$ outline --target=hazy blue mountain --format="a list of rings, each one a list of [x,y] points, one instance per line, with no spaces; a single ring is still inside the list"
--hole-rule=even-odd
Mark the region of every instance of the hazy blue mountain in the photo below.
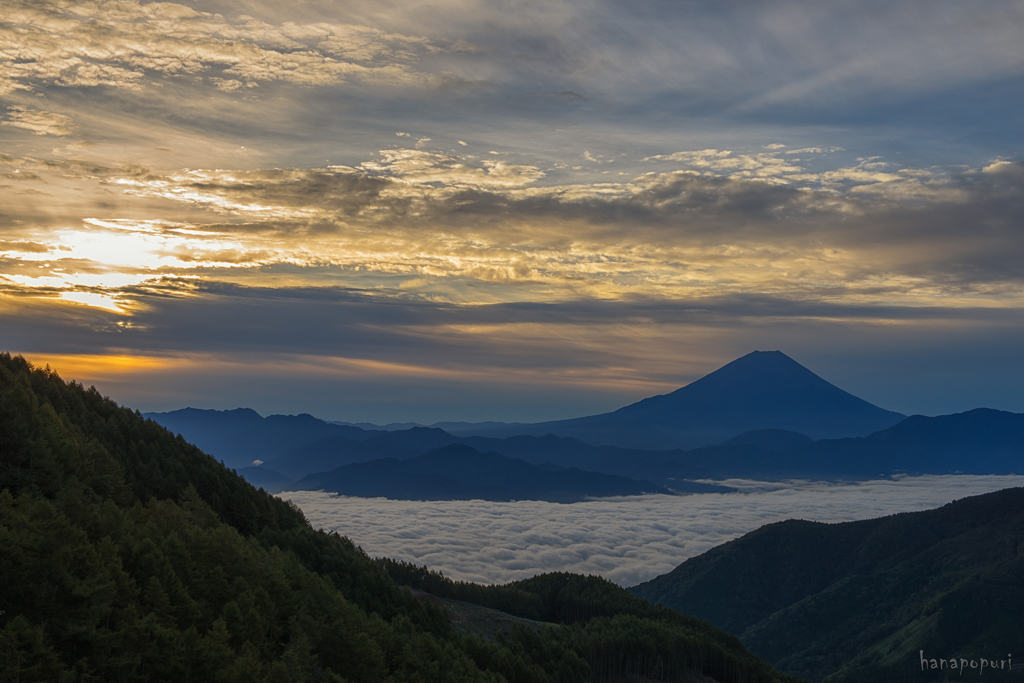
[[[573,419],[512,427],[478,430],[478,434],[498,437],[522,434],[569,436],[591,444],[650,449],[689,449],[720,443],[745,432],[768,429],[793,431],[815,439],[863,436],[896,424],[906,416],[877,407],[830,384],[779,351],[755,351],[684,387],[668,394],[648,398],[610,413]]]
[[[243,408],[221,411],[187,408],[164,413],[146,413],[144,417],[149,418],[173,432],[181,434],[185,439],[221,460],[230,467],[249,467],[255,459],[268,460],[285,450],[330,436],[340,436],[358,440],[375,434],[358,428],[329,424],[308,414],[292,416],[272,415],[264,418],[251,409]]]
[[[968,412],[938,417],[913,416],[892,427],[864,437],[811,441],[792,434],[762,432],[743,435],[721,445],[687,451],[664,452],[660,462],[655,456],[636,457],[635,475],[669,486],[672,478],[691,479],[741,477],[772,479],[807,477],[826,479],[867,477],[896,474],[943,474],[952,473],[987,474],[1008,474],[1024,472],[1024,415],[988,409],[977,409]],[[616,468],[604,464],[609,471]]]
[[[516,426],[523,423],[511,422],[502,422],[488,421],[476,423],[464,422],[439,422],[428,425],[414,422],[390,423],[383,425],[366,422],[355,423],[340,421],[327,421],[331,424],[359,427],[366,430],[387,431],[402,431],[418,427],[426,427],[442,429],[450,433],[457,434],[462,430],[471,430],[510,427]]]
[[[356,423],[344,421],[327,420],[326,423],[342,426],[350,426],[369,431],[391,431],[409,429],[415,427],[420,427],[429,426],[424,424],[410,422],[406,423],[391,423],[384,425],[380,425],[368,422],[360,422]]]
[[[406,430],[377,433],[366,439],[366,445],[383,449],[399,449],[416,453],[422,453],[452,444],[459,443],[461,439],[437,428],[416,427]]]
[[[796,452],[804,454],[805,468],[827,473],[839,467],[850,473],[870,474],[895,471],[943,473],[956,472],[979,474],[1003,474],[1024,472],[1024,414],[982,408],[956,414],[935,417],[913,416],[894,426],[863,438],[818,442]]]
[[[460,444],[538,465],[544,463],[636,479],[645,479],[678,491],[710,490],[689,480],[740,477],[775,479],[790,477],[850,478],[902,473],[1007,473],[1024,471],[1024,416],[985,408],[950,416],[905,418],[869,404],[829,384],[779,352],[754,352],[673,393],[644,400],[609,414],[574,420],[522,426],[538,433],[504,436],[492,428],[489,435],[455,435],[441,429],[417,426],[404,430],[373,430],[328,423],[308,415],[261,417],[252,410],[212,411],[190,409],[147,415],[235,467],[246,467],[259,458],[268,468],[294,479],[351,464],[387,458],[406,460],[443,446]],[[668,442],[705,441],[713,437],[720,443],[693,448],[649,449],[592,443],[600,440],[663,445]],[[865,431],[874,422],[885,426],[866,435],[822,439],[820,433]]]
[[[306,443],[286,450],[265,462],[261,467],[272,469],[297,480],[308,474],[332,470],[344,465],[378,459],[388,458],[407,459],[423,453],[430,448],[408,450],[386,444],[371,444],[341,436],[330,436],[310,443]]]
[[[812,443],[813,439],[796,432],[778,429],[763,429],[746,432],[723,442],[721,445],[729,446],[738,445],[752,445],[775,450],[784,450],[797,447],[802,447]]]
[[[503,438],[479,436],[460,437],[436,428],[417,427],[402,431],[369,431],[329,424],[306,415],[261,417],[252,411],[201,411],[189,409],[155,416],[189,438],[195,438],[230,466],[245,467],[258,457],[269,469],[296,480],[313,473],[329,471],[345,465],[387,458],[406,460],[443,446],[459,444],[540,465],[544,463],[636,479],[646,479],[679,492],[728,491],[689,481],[694,479],[815,477],[827,479],[876,476],[897,473],[1024,473],[1024,415],[986,409],[939,417],[914,416],[865,437],[813,440],[796,432],[772,428],[748,431],[714,446],[685,450],[649,450],[590,445],[572,437],[521,435]]]
[[[445,445],[462,444],[483,452],[492,452],[511,458],[517,458],[544,469],[574,468],[635,479],[647,478],[640,472],[648,472],[660,477],[659,467],[647,467],[648,463],[659,464],[674,453],[619,449],[614,447],[594,447],[571,438],[522,436],[499,439],[483,437],[456,437],[438,429],[421,427],[403,431],[378,433],[362,442],[342,437],[329,437],[290,449],[267,461],[261,466],[280,472],[295,480],[307,475],[326,472],[346,465],[384,459],[406,460]],[[684,477],[670,475],[658,483],[680,493],[718,493],[733,492],[733,488],[689,481]]]
[[[1016,488],[959,500],[935,510],[839,524],[829,524],[792,520],[768,525],[687,561],[669,573],[629,589],[634,595],[692,614],[736,634],[749,649],[791,674],[829,682],[935,680],[958,671],[921,671],[919,653],[923,649],[929,658],[990,658],[1016,652],[1024,638],[1024,523],[1024,489]],[[988,673],[1007,677],[1007,671]]]
[[[444,500],[477,499],[500,501],[509,500],[542,500],[567,503],[583,500],[587,498],[655,493],[669,494],[668,490],[648,482],[580,470],[576,468],[554,469],[551,465],[542,467],[495,453],[483,453],[462,444],[452,444],[405,461],[389,458],[343,466],[332,471],[308,475],[294,484],[297,490],[322,490],[353,496],[421,500]]]

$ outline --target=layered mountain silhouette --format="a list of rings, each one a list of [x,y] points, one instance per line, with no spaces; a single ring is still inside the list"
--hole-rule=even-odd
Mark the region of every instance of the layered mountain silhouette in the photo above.
[[[323,490],[344,495],[414,500],[467,500],[474,499],[496,501],[529,500],[569,503],[595,497],[638,495],[653,493],[669,494],[668,490],[647,481],[637,481],[623,477],[584,471],[574,468],[543,467],[493,453],[482,453],[465,445],[455,444],[433,450],[424,455],[403,461],[388,458],[348,465],[326,472],[308,475],[290,487],[294,490]]]
[[[189,441],[208,453],[212,454],[230,467],[239,468],[252,465],[254,460],[267,460],[290,448],[331,436],[339,436],[359,440],[370,437],[375,433],[354,427],[331,424],[307,414],[295,415],[272,415],[264,418],[255,411],[245,408],[223,411],[186,408],[163,413],[147,413],[142,416],[151,419],[173,432],[180,433]]]
[[[385,459],[403,462],[444,446],[461,445],[551,469],[570,468],[652,482],[677,492],[727,492],[733,489],[694,481],[737,477],[776,480],[794,477],[824,479],[864,478],[897,474],[1007,474],[1024,472],[1024,415],[989,409],[978,409],[963,413],[936,417],[912,416],[894,426],[865,437],[817,440],[786,430],[758,430],[741,434],[719,445],[689,450],[654,451],[590,445],[573,438],[551,436],[459,437],[435,428],[418,428],[395,432],[362,432],[357,440],[343,436],[330,436],[289,448],[256,467],[240,467],[237,471],[249,481],[270,491],[284,490],[306,475],[332,471],[344,466]],[[236,458],[247,462],[248,454]]]
[[[689,449],[716,444],[746,432],[768,429],[792,431],[816,439],[863,436],[894,425],[903,419],[904,415],[877,407],[834,386],[779,351],[755,351],[732,362],[696,381],[669,394],[651,397],[606,414],[535,424],[475,430],[476,435],[501,436],[520,434],[568,436],[592,444],[648,449]],[[474,430],[459,430],[465,436]]]
[[[671,572],[629,589],[635,595],[694,615],[738,635],[745,646],[787,673],[827,683],[881,681],[946,680],[962,673],[954,669],[921,668],[921,650],[926,658],[1002,658],[1018,652],[1024,633],[1024,489],[1016,488],[959,500],[938,509],[838,524],[791,520],[768,525],[685,562]],[[1006,680],[1016,680],[1008,669],[985,672]]]
[[[390,472],[394,482],[401,480],[407,471],[401,463],[441,447],[461,447],[480,453],[482,457],[472,466],[485,468],[490,482],[502,486],[508,475],[502,462],[511,459],[537,468],[536,475],[547,480],[544,490],[558,490],[567,474],[551,474],[560,470],[593,474],[631,481],[645,478],[637,474],[648,459],[660,464],[665,453],[590,446],[569,438],[523,436],[500,439],[481,437],[457,437],[438,429],[418,427],[402,432],[384,432],[362,441],[330,436],[289,450],[257,467],[240,468],[237,472],[253,484],[274,492],[303,488],[315,479],[319,481],[332,471],[354,473],[363,479],[375,476],[372,495],[396,498],[438,499],[441,491],[460,491],[455,495],[460,499],[466,496],[465,490],[450,487],[408,488],[404,485],[385,486],[384,472]],[[579,498],[659,492],[666,486],[678,493],[724,493],[736,490],[729,487],[687,480],[683,477],[673,477],[652,489],[647,481],[641,487],[617,485],[608,493],[605,479],[576,477],[577,482],[595,484],[589,488],[577,488],[572,495]],[[517,489],[502,494],[488,493],[486,499],[536,499],[564,502],[565,497],[535,493],[537,484],[526,493]],[[432,466],[441,464],[435,459],[417,464],[417,476],[449,476],[443,471],[426,471]],[[352,487],[337,486],[333,491],[356,495]],[[295,483],[304,477],[308,478],[301,486]],[[319,482],[311,488],[325,488]]]
[[[600,497],[673,492],[663,487],[622,474],[575,467],[589,460],[599,464],[593,453],[606,451],[570,439],[522,437],[504,440],[479,437],[461,438],[435,428],[416,427],[402,431],[369,431],[349,426],[332,425],[307,415],[262,417],[248,409],[224,411],[187,409],[163,414],[147,414],[150,419],[172,426],[186,437],[202,443],[250,483],[271,492],[324,489],[346,495],[424,500],[460,499],[574,501]],[[705,483],[678,481],[671,486],[674,492],[728,492],[734,489]],[[518,456],[528,452],[530,463]],[[499,455],[490,445],[508,453]],[[549,455],[567,464],[551,462]],[[609,449],[618,457],[618,449]]]
[[[724,492],[731,490],[693,481],[702,479],[811,477],[822,479],[862,478],[894,474],[954,473],[999,474],[1024,472],[1024,415],[988,409],[937,417],[914,416],[909,418],[876,407],[834,387],[779,352],[754,352],[671,394],[653,397],[609,414],[531,426],[538,434],[500,435],[492,423],[478,436],[419,426],[404,430],[367,430],[353,426],[327,423],[307,415],[261,417],[252,410],[213,411],[189,409],[148,416],[205,448],[255,484],[280,491],[303,477],[373,460],[392,459],[389,470],[396,479],[401,477],[396,464],[454,444],[554,469],[569,468],[651,482],[678,492]],[[627,443],[703,442],[716,438],[714,445],[660,450],[598,443],[606,438]],[[885,426],[862,435],[878,423]]]
[[[760,430],[788,430],[815,439],[830,439],[868,435],[898,423],[906,416],[879,408],[828,383],[779,351],[751,352],[696,381],[669,394],[651,397],[609,413],[567,420],[530,424],[481,423],[442,423],[448,434],[461,437],[478,436],[498,438],[520,435],[571,437],[589,445],[606,445],[645,450],[691,449],[720,443],[744,433]],[[188,408],[168,413],[150,413],[145,415],[199,445],[233,466],[247,466],[255,459],[266,460],[286,450],[333,435],[361,442],[381,432],[347,424],[327,423],[307,415],[261,417],[253,410],[211,411]],[[410,442],[427,437],[421,426],[395,431],[392,424],[385,432],[405,434]],[[419,444],[409,450],[424,451]],[[432,447],[447,445],[436,441]]]
[[[746,433],[719,445],[687,451],[644,452],[620,455],[613,461],[604,463],[602,471],[617,471],[624,464],[632,462],[632,476],[641,476],[671,487],[671,479],[719,479],[738,477],[776,480],[790,477],[824,479],[864,478],[897,474],[1012,474],[1024,472],[1024,414],[988,409],[976,409],[968,412],[936,417],[912,416],[894,426],[864,437],[812,441],[796,433],[768,430]]]

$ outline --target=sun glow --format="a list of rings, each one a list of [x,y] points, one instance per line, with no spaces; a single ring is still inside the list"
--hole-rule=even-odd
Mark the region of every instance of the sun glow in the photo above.
[[[137,373],[166,370],[179,363],[178,359],[161,357],[130,355],[73,354],[69,355],[56,355],[25,353],[25,358],[38,367],[47,366],[58,369],[63,378],[76,380],[82,382],[104,379],[114,376],[131,376]]]
[[[124,313],[117,300],[110,296],[96,292],[68,291],[60,293],[60,299],[99,308],[116,313]]]

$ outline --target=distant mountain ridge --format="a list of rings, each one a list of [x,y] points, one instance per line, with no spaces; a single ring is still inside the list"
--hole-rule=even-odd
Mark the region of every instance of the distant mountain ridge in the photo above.
[[[864,436],[896,424],[906,416],[874,406],[830,384],[779,351],[754,351],[671,393],[648,398],[606,414],[534,424],[445,422],[433,425],[459,437],[480,436],[499,438],[519,435],[571,437],[590,445],[612,445],[624,448],[648,450],[690,449],[715,445],[746,432],[769,429],[791,431],[816,439]],[[329,436],[342,436],[359,441],[370,437],[368,426],[384,432],[405,431],[400,423],[381,427],[321,421],[308,415],[260,417],[255,411],[241,408],[233,411],[205,411],[188,408],[168,413],[149,413],[145,415],[170,429],[184,433],[195,443],[233,465],[242,466],[298,445]],[[408,422],[410,430],[424,427]],[[219,434],[212,426],[219,421]]]
[[[372,431],[403,431],[414,428],[436,428],[455,433],[467,430],[500,428],[517,426],[524,423],[512,422],[514,423],[490,421],[475,423],[461,421],[451,422],[439,422],[431,424],[426,424],[414,422],[388,423],[383,425],[367,422],[356,423],[341,421],[326,421],[330,424],[345,426],[351,426]]]
[[[214,455],[231,468],[248,467],[255,460],[266,460],[289,448],[330,436],[339,436],[358,440],[370,437],[374,433],[354,427],[331,424],[307,414],[261,416],[256,411],[246,408],[222,411],[186,408],[162,413],[145,413],[143,417],[153,420],[171,431],[182,434],[186,439],[206,452]]]
[[[696,479],[722,479],[737,476],[775,480],[793,477],[823,479],[866,478],[899,474],[1014,474],[1024,472],[1024,415],[982,408],[958,414],[934,417],[912,416],[889,428],[864,437],[811,441],[793,433],[779,432],[751,432],[716,446],[680,452],[666,452],[662,458],[637,459],[646,465],[637,471],[656,482],[664,482],[669,476]]]
[[[537,465],[549,464],[650,482],[680,492],[724,492],[732,490],[693,481],[736,477],[776,480],[794,477],[825,479],[866,478],[896,474],[1007,474],[1024,472],[1024,415],[988,409],[978,409],[964,413],[938,417],[912,416],[894,426],[865,437],[813,441],[801,434],[780,430],[757,430],[736,436],[719,445],[691,450],[654,451],[590,445],[569,437],[520,435],[501,439],[481,436],[459,437],[439,429],[422,427],[392,432],[355,430],[354,437],[333,435],[293,446],[264,461],[259,469],[251,467],[248,452],[236,460],[239,473],[253,483],[275,491],[283,490],[292,482],[310,474],[327,472],[348,465],[386,458],[405,461],[441,447],[460,444],[482,452],[491,452]]]
[[[326,489],[330,492],[356,496],[424,500],[479,499],[490,500],[543,500],[553,502],[573,502],[597,497],[673,493],[665,487],[627,475],[549,463],[519,460],[517,453],[497,454],[486,446],[503,445],[500,440],[481,438],[460,438],[436,428],[416,427],[402,431],[367,431],[355,427],[332,425],[307,415],[261,417],[252,410],[209,411],[190,408],[170,413],[146,415],[204,446],[252,484],[269,491]],[[429,454],[445,448],[462,449],[461,473]],[[729,492],[732,488],[693,482],[677,482],[672,489],[687,492]],[[476,475],[472,481],[465,476],[471,471]],[[594,448],[579,443],[586,452]],[[283,445],[290,447],[274,452]]]
[[[766,429],[793,431],[817,439],[863,436],[891,426],[904,419],[904,415],[877,407],[834,386],[779,351],[754,351],[671,393],[648,398],[606,414],[536,424],[476,430],[475,434],[500,437],[520,434],[568,436],[592,444],[647,449],[689,449],[717,444],[745,432]]]
[[[261,417],[252,410],[213,411],[191,409],[147,415],[215,455],[252,482],[278,491],[303,477],[341,467],[389,458],[402,463],[439,448],[460,444],[484,453],[494,453],[536,465],[553,465],[649,482],[679,492],[729,491],[697,481],[736,477],[775,480],[793,477],[836,479],[931,473],[1007,474],[1024,472],[1024,415],[985,408],[941,417],[914,416],[907,418],[879,409],[825,382],[780,352],[754,352],[669,395],[653,397],[609,414],[575,421],[600,423],[590,436],[621,419],[634,421],[622,429],[641,429],[652,434],[675,428],[692,435],[694,418],[708,434],[715,430],[729,436],[714,445],[688,449],[654,450],[588,443],[574,436],[521,434],[510,436],[452,434],[439,428],[419,426],[404,430],[366,430],[355,426],[327,423],[307,415]],[[863,429],[874,421],[888,425],[867,435],[815,439],[811,436],[842,427]],[[390,470],[397,481],[404,466],[390,464]],[[255,461],[263,461],[259,469],[251,468]]]
[[[672,492],[648,481],[637,481],[624,477],[583,471],[576,468],[545,468],[495,453],[482,453],[466,445],[454,444],[432,450],[425,454],[404,461],[388,458],[351,464],[326,472],[307,475],[294,484],[293,490],[323,490],[344,495],[367,497],[383,497],[411,500],[468,500],[472,499],[496,501],[531,500],[565,503],[576,502],[596,497],[639,495],[655,493],[668,494]]]

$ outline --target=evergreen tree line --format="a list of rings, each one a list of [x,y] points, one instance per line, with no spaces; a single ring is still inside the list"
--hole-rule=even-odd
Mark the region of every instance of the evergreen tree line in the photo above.
[[[447,589],[512,613],[529,610],[543,620],[561,624],[536,631],[520,628],[493,641],[454,629],[444,609],[400,587],[388,565],[371,560],[347,538],[312,529],[298,508],[252,487],[208,455],[140,415],[46,369],[35,369],[21,357],[0,356],[0,681],[111,681],[366,682],[465,681],[499,683],[611,680],[624,675],[641,675],[660,680],[680,680],[686,671],[701,671],[723,681],[776,681],[789,680],[744,651],[732,637],[678,613],[646,611],[615,596],[621,590],[598,579],[551,574],[497,589],[442,581]]]
[[[780,675],[769,665],[746,651],[737,638],[703,621],[677,611],[639,599],[602,577],[556,572],[502,585],[489,586],[453,580],[427,567],[388,558],[375,560],[397,583],[441,597],[477,604],[524,618],[571,627],[554,630],[549,636],[588,663],[590,681],[607,681],[632,676],[665,682],[683,679],[689,674],[702,674],[721,681],[769,681]]]

